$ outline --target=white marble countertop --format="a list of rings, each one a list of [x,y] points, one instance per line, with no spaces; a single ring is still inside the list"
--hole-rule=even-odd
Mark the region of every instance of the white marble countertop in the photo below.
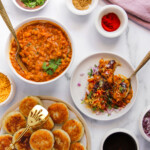
[[[14,26],[16,25],[25,19],[36,16],[44,16],[52,18],[60,22],[67,27],[73,38],[75,46],[75,59],[70,71],[71,72],[82,59],[91,54],[102,51],[113,52],[117,53],[121,55],[125,58],[135,67],[138,65],[141,60],[150,49],[150,31],[149,31],[134,23],[130,20],[127,30],[119,38],[111,39],[107,39],[98,34],[95,28],[94,23],[97,13],[104,3],[100,1],[97,7],[91,15],[85,16],[77,16],[73,14],[67,9],[65,4],[65,0],[50,0],[47,6],[42,10],[38,12],[34,13],[30,13],[24,12],[20,10],[13,4],[11,0],[2,0],[3,3]],[[135,105],[133,107],[127,114],[120,118],[116,120],[108,122],[101,122],[90,119],[83,115],[87,123],[90,130],[92,143],[92,150],[99,150],[101,140],[104,134],[109,130],[115,128],[123,128],[127,129],[131,131],[135,134],[138,139],[140,146],[140,150],[150,150],[150,143],[144,140],[139,131],[138,124],[139,116],[142,110],[148,105],[150,105],[150,91],[149,93],[150,85],[150,62],[138,73],[139,81],[139,89]],[[9,32],[6,26],[1,17],[0,18],[0,69],[2,69],[9,73],[13,78],[16,84],[17,88],[16,95],[13,101],[8,105],[4,107],[0,108],[0,118],[8,108],[13,104],[17,102],[25,96],[30,95],[49,95],[57,97],[66,101],[74,106],[71,97],[69,87],[69,82],[70,72],[57,81],[49,85],[43,86],[36,86],[25,83],[16,77],[9,68],[5,58],[5,48],[6,42]]]

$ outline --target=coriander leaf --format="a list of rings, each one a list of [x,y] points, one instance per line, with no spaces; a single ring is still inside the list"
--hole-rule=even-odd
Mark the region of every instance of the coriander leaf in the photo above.
[[[91,97],[93,93],[91,90],[89,94],[87,97],[89,99],[91,99]]]
[[[123,91],[123,87],[119,87],[120,92],[122,93]]]
[[[95,107],[93,107],[92,110],[95,111],[98,109]]]
[[[53,60],[52,58],[49,62],[49,64],[53,63],[54,65],[55,61],[54,58]]]
[[[59,66],[53,63],[52,62],[49,66],[49,68],[54,70],[55,72],[56,70],[58,67]]]
[[[112,108],[111,105],[108,105],[108,109],[111,109]]]
[[[116,105],[113,107],[116,109],[118,109],[118,106]]]
[[[47,74],[52,75],[53,75],[54,72],[52,70],[48,70],[47,72],[46,70]]]
[[[88,75],[91,77],[93,74],[93,70],[91,68],[89,73],[88,71]]]
[[[56,60],[56,64],[59,65],[61,64],[61,59],[57,59],[59,60]]]
[[[46,63],[45,61],[42,66],[43,70],[46,71],[49,69],[49,68]]]
[[[30,2],[25,4],[27,5],[27,6],[31,8],[34,8],[36,6],[36,2]]]
[[[122,79],[122,82],[126,81],[124,80],[126,79]]]

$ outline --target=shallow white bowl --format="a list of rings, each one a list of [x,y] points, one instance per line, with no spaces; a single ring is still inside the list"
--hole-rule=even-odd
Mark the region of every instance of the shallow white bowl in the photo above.
[[[4,74],[6,77],[7,75],[7,77],[9,80],[11,85],[11,89],[10,93],[8,97],[4,102],[0,103],[0,109],[1,107],[6,105],[12,101],[15,95],[16,89],[15,84],[11,77],[5,72],[0,70],[0,73]]]
[[[24,11],[29,12],[35,12],[40,10],[46,6],[49,0],[46,0],[44,4],[43,5],[39,7],[34,9],[35,8],[31,9],[28,9],[21,6],[15,1],[17,0],[12,0],[15,5],[15,6]]]
[[[71,61],[69,65],[60,75],[53,79],[48,81],[42,82],[37,82],[28,80],[24,78],[16,72],[16,71],[12,65],[9,57],[10,46],[10,42],[12,38],[12,35],[10,34],[7,41],[6,52],[5,50],[6,54],[6,59],[9,65],[9,66],[16,76],[23,81],[24,81],[31,84],[38,85],[48,84],[57,80],[61,77],[67,72],[71,65],[73,61],[74,57],[74,48],[73,41],[71,37],[71,36],[67,30],[63,25],[56,21],[52,19],[44,17],[34,17],[30,18],[21,22],[15,29],[16,30],[25,24],[32,21],[39,20],[44,20],[52,22],[56,24],[62,28],[66,33],[71,43],[72,49],[72,57]]]
[[[96,53],[86,58],[82,61],[79,64],[74,71],[71,78],[70,87],[71,94],[73,101],[78,109],[87,116],[93,119],[101,121],[104,121],[116,119],[122,116],[128,112],[131,109],[135,102],[138,88],[138,81],[137,76],[134,76],[131,81],[133,92],[133,96],[130,103],[124,108],[121,108],[123,109],[117,111],[113,111],[109,117],[108,114],[109,113],[102,113],[98,115],[99,114],[93,113],[93,112],[89,107],[88,109],[86,104],[81,104],[82,101],[81,101],[85,96],[86,89],[88,84],[87,80],[88,78],[88,73],[89,71],[95,64],[98,65],[100,59],[103,58],[105,59],[103,60],[113,59],[120,62],[121,64],[121,66],[116,68],[115,74],[121,74],[127,76],[125,77],[129,77],[132,74],[134,70],[133,68],[128,61],[127,61],[122,57],[117,54],[113,53],[103,52],[99,52],[101,53]],[[77,85],[79,82],[81,85],[79,88]],[[84,74],[84,76],[81,76],[81,74]]]
[[[127,28],[128,22],[128,17],[125,11],[120,7],[116,5],[107,5],[103,7],[102,7],[99,12],[96,18],[95,25],[98,32],[105,37],[112,38],[120,36],[125,30]],[[115,13],[119,18],[121,23],[119,28],[116,30],[112,32],[107,32],[109,31],[104,30],[101,24],[102,17],[107,14],[109,13]]]
[[[103,146],[106,139],[111,135],[115,133],[118,133],[119,132],[127,134],[133,138],[137,146],[137,150],[139,150],[139,144],[137,139],[133,133],[125,129],[120,128],[117,128],[113,129],[107,132],[104,136],[101,142],[100,149],[101,150],[103,150]]]
[[[92,2],[88,9],[86,10],[79,10],[75,8],[72,2],[72,0],[66,0],[66,4],[69,10],[73,13],[77,15],[85,15],[89,14],[94,10],[97,5],[99,0],[92,0]]]
[[[143,111],[140,116],[139,123],[139,129],[142,136],[149,142],[150,142],[150,137],[147,136],[144,131],[143,126],[143,119],[145,115],[150,109],[150,105],[146,107]]]

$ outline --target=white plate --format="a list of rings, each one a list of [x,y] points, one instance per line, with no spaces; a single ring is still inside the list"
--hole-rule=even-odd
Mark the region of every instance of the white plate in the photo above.
[[[96,53],[86,58],[78,65],[73,74],[71,78],[70,89],[72,98],[75,104],[79,110],[90,118],[102,121],[107,120],[112,120],[120,117],[129,111],[133,105],[134,104],[137,92],[138,85],[137,78],[136,76],[133,77],[131,82],[133,90],[133,97],[130,103],[124,108],[120,110],[114,111],[112,112],[110,116],[108,116],[108,113],[102,113],[98,115],[95,113],[93,113],[91,109],[87,108],[86,104],[81,104],[81,100],[83,99],[85,95],[85,91],[88,83],[87,82],[89,69],[93,67],[96,63],[98,65],[100,59],[103,58],[106,60],[107,59],[115,59],[115,60],[120,62],[121,63],[121,67],[117,67],[115,74],[121,74],[127,76],[125,77],[129,77],[133,71],[133,67],[123,58],[120,56],[116,54],[110,53]],[[76,85],[79,83],[82,85],[80,87]],[[84,74],[84,76],[81,76],[81,74]]]

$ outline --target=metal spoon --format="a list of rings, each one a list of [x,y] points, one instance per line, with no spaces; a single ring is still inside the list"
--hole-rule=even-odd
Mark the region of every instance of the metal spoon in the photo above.
[[[3,19],[10,31],[14,37],[15,41],[17,42],[17,46],[16,59],[19,65],[22,69],[23,71],[27,71],[27,69],[20,58],[19,53],[21,48],[18,40],[14,29],[7,14],[5,9],[1,1],[1,0],[0,1],[0,13]]]
[[[17,139],[16,141],[9,145],[11,146],[6,150],[10,150],[15,149],[15,145],[25,134],[29,129],[34,127],[35,128],[39,127],[44,123],[46,122],[49,116],[49,114],[47,110],[43,107],[39,105],[37,105],[30,111],[27,121],[27,126],[26,128],[22,133]]]

